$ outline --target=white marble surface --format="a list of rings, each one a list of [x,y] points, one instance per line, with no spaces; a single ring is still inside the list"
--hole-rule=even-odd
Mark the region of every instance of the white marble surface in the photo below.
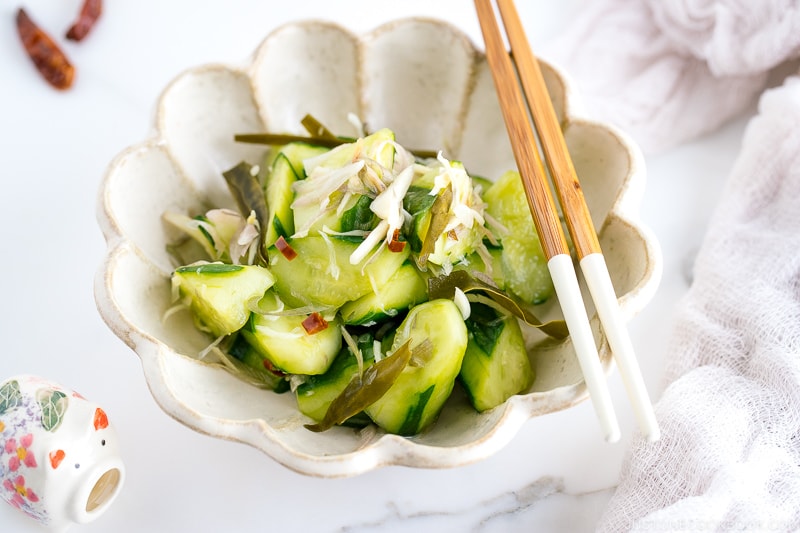
[[[287,21],[313,17],[336,21],[359,32],[392,18],[417,15],[447,19],[480,42],[471,2],[460,0],[296,1],[292,2],[140,0],[136,2],[109,2],[97,30],[83,43],[64,45],[79,70],[74,88],[62,94],[51,89],[38,76],[23,53],[12,22],[18,3],[0,6],[0,130],[0,168],[3,174],[0,220],[4,259],[0,267],[4,305],[0,309],[0,330],[4,343],[0,378],[22,373],[38,374],[63,383],[104,406],[119,430],[129,477],[119,497],[106,514],[80,530],[127,532],[223,531],[440,531],[592,531],[610,497],[635,426],[618,374],[612,374],[610,384],[624,434],[622,442],[611,446],[602,441],[589,403],[528,422],[510,444],[493,458],[461,468],[429,471],[393,467],[346,479],[316,479],[293,473],[250,447],[210,438],[187,429],[164,414],[149,395],[136,355],[107,329],[95,309],[91,286],[106,247],[95,222],[97,189],[107,164],[121,149],[144,138],[150,131],[154,102],[164,86],[183,69],[204,63],[237,61],[246,57],[269,31]],[[736,155],[745,117],[716,133],[663,155],[647,156],[648,184],[642,206],[643,218],[660,239],[664,258],[664,278],[652,304],[629,325],[652,397],[659,398],[673,311],[687,288],[691,258],[702,237],[709,214]],[[534,45],[543,44],[564,27],[581,0],[517,2]],[[80,1],[25,0],[29,15],[54,34],[62,35],[79,9]],[[0,508],[0,531],[40,531],[39,526],[4,504]]]

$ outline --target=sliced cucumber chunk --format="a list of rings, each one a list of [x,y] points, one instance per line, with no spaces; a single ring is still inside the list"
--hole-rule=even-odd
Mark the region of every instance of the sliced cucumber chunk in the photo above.
[[[269,360],[247,342],[243,335],[237,335],[228,349],[227,354],[237,361],[244,368],[236,368],[241,372],[245,373],[248,378],[260,384],[260,385],[277,393],[281,393],[286,392],[289,388],[289,383],[284,375],[279,374]]]
[[[508,229],[508,234],[501,238],[502,249],[501,258],[505,289],[527,302],[533,304],[542,303],[553,295],[554,289],[547,266],[547,262],[538,237],[528,205],[519,173],[514,170],[505,173],[482,195],[487,204],[486,211]]]
[[[519,324],[515,317],[503,314],[488,306],[472,302],[470,317],[465,321],[469,334],[469,340],[460,371],[461,380],[475,409],[481,412],[500,405],[512,396],[528,389],[533,381],[534,375]]]
[[[299,179],[289,161],[283,153],[279,153],[275,160],[265,186],[265,194],[269,215],[269,219],[266,225],[265,245],[270,246],[281,236],[288,237],[294,233],[294,220],[291,205],[294,195],[292,188],[293,183]]]
[[[195,321],[199,328],[216,336],[228,335],[242,328],[250,315],[251,306],[260,299],[275,282],[275,278],[268,269],[253,265],[236,265],[206,262],[177,268],[172,275],[173,286],[177,288],[179,294],[192,310]]]
[[[419,304],[413,308],[398,328],[393,343],[393,351],[410,339],[412,350],[425,341],[430,341],[432,349],[424,361],[412,360],[384,396],[364,410],[376,424],[388,432],[403,435],[413,435],[422,431],[435,421],[452,390],[461,365],[468,341],[467,329],[459,309],[452,300],[440,299]]]
[[[408,190],[403,200],[404,209],[411,215],[404,228],[404,232],[413,251],[418,253],[422,249],[422,245],[429,229],[431,217],[431,209],[436,199],[436,195],[430,195],[431,188],[416,185],[412,185]]]
[[[336,357],[328,371],[320,375],[310,376],[295,390],[299,411],[316,421],[322,421],[331,403],[345,388],[359,371],[359,364],[357,358],[348,347],[343,347]],[[374,361],[373,336],[366,334],[359,337],[356,344],[361,353],[364,370]]]
[[[350,264],[350,256],[359,244],[339,239],[310,236],[309,237],[290,239],[289,243],[298,255],[291,261],[287,259],[275,247],[271,247],[268,252],[271,269],[276,278],[275,289],[284,302],[293,307],[302,307],[306,305],[340,307],[345,303],[359,298],[372,292],[374,287],[384,286],[405,261],[409,254],[408,247],[400,252],[393,252],[385,248],[367,263],[354,265]]]
[[[253,313],[241,333],[251,345],[277,368],[286,373],[292,374],[313,375],[325,373],[342,347],[341,321],[336,317],[329,322],[326,328],[310,335],[301,324],[309,315],[268,315]]]
[[[394,144],[395,136],[394,132],[386,127],[354,142],[342,145],[331,150],[328,157],[315,158],[312,163],[329,168],[338,168],[346,165],[358,158],[362,158],[375,161],[379,165],[389,169],[393,167],[396,149]],[[310,175],[313,169],[306,165],[306,173]]]
[[[298,179],[304,179],[306,175],[304,167],[304,161],[322,154],[329,151],[329,148],[310,144],[303,142],[294,142],[282,146],[277,152],[285,157],[291,165],[294,172]]]
[[[371,325],[381,321],[387,317],[396,316],[399,312],[404,311],[417,304],[427,300],[427,284],[418,271],[411,263],[404,263],[386,283],[375,291],[356,300],[345,304],[341,307],[340,312],[343,322],[349,325]]]

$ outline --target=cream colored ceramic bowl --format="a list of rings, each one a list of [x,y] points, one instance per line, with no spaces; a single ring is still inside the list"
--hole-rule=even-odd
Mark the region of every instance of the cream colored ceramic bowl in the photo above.
[[[292,395],[267,392],[245,384],[221,368],[197,360],[197,354],[210,342],[185,319],[162,320],[171,298],[169,275],[174,266],[165,248],[175,237],[160,219],[165,210],[199,213],[212,206],[235,207],[220,173],[243,159],[259,162],[263,147],[233,143],[234,133],[265,131],[304,133],[299,120],[309,112],[338,134],[357,134],[346,115],[353,112],[371,128],[390,127],[401,144],[417,148],[442,149],[447,157],[462,160],[471,173],[494,178],[515,166],[490,75],[481,52],[458,30],[437,20],[410,19],[393,22],[360,37],[329,23],[309,21],[285,25],[268,36],[245,66],[207,65],[182,73],[165,90],[158,104],[155,136],[122,152],[111,164],[101,189],[98,216],[109,250],[96,281],[98,309],[111,329],[139,355],[152,394],[166,413],[197,431],[250,444],[295,471],[318,476],[349,476],[389,464],[431,468],[457,466],[485,458],[504,446],[528,419],[572,406],[588,397],[570,340],[552,344],[531,336],[531,356],[537,376],[532,390],[480,415],[456,392],[432,430],[413,438],[342,428],[314,434],[302,426],[308,421],[298,412]],[[637,211],[646,176],[639,151],[626,136],[608,126],[580,118],[566,81],[555,69],[545,66],[545,75],[569,143],[626,320],[650,301],[660,277],[660,253],[656,242],[639,221]],[[613,364],[606,344],[598,330],[597,335],[603,367],[609,372]],[[540,314],[555,316],[559,307],[553,301]]]

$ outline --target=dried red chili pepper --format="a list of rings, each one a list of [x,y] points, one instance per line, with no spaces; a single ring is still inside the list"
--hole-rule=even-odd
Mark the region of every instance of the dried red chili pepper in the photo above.
[[[85,0],[80,11],[78,18],[66,33],[66,38],[75,41],[81,41],[88,34],[95,24],[102,13],[102,0]]]
[[[392,252],[398,253],[403,251],[405,247],[406,242],[400,240],[400,230],[395,230],[389,243],[388,244],[388,249]]]
[[[54,87],[60,90],[68,89],[72,85],[75,69],[64,53],[46,32],[37,26],[22,8],[18,9],[16,20],[17,30],[25,50],[43,77]]]
[[[317,312],[312,312],[307,318],[302,321],[302,325],[306,332],[310,335],[312,335],[321,331],[322,331],[328,327],[328,322],[323,318],[321,314]]]
[[[276,247],[289,262],[296,258],[298,254],[284,238],[283,236],[280,236],[275,243]]]
[[[263,365],[266,370],[277,376],[282,377],[286,376],[286,373],[285,373],[273,364],[270,360],[265,358],[263,361]]]

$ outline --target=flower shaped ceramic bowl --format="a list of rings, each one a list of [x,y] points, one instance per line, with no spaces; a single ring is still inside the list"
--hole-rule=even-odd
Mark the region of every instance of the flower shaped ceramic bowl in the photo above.
[[[139,355],[151,393],[170,416],[202,433],[250,444],[291,469],[315,476],[352,476],[385,465],[452,467],[485,458],[505,445],[528,419],[573,406],[589,396],[570,341],[553,342],[531,335],[530,352],[537,378],[532,389],[481,415],[470,407],[461,393],[454,394],[433,428],[414,438],[337,427],[322,433],[309,432],[291,394],[273,394],[246,384],[219,367],[197,359],[209,342],[186,318],[161,319],[171,304],[170,273],[174,267],[166,247],[177,236],[161,222],[165,210],[199,213],[211,207],[235,207],[220,172],[243,160],[259,161],[264,147],[234,143],[235,133],[266,131],[304,134],[300,119],[309,112],[338,134],[357,134],[347,115],[356,114],[372,129],[393,128],[401,145],[442,150],[447,157],[463,161],[471,173],[494,178],[515,166],[491,77],[482,53],[458,29],[434,20],[406,19],[390,23],[359,37],[331,23],[311,21],[289,24],[268,35],[245,66],[207,65],[182,73],[165,89],[158,104],[155,136],[123,151],[110,165],[100,192],[98,218],[109,249],[95,284],[98,309],[111,329]],[[559,71],[545,64],[544,73],[592,213],[624,316],[629,319],[651,299],[661,274],[658,244],[638,220],[638,206],[645,178],[641,155],[627,137],[609,126],[580,118],[573,94]],[[603,368],[612,369],[611,354],[593,317]],[[543,316],[558,314],[558,302],[550,302],[540,311]]]

